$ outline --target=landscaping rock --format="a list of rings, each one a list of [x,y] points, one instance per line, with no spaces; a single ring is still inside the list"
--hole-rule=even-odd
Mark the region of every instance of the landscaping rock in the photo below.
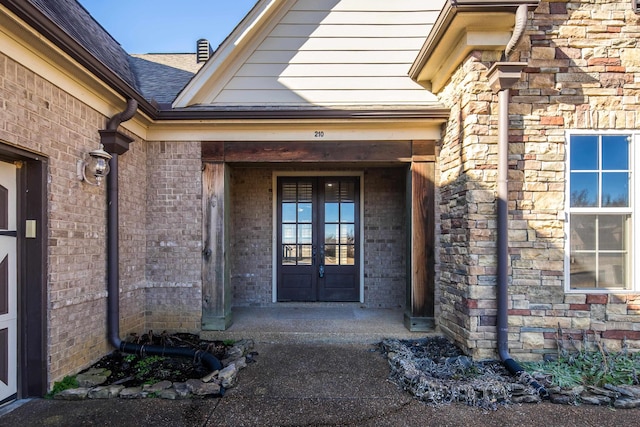
[[[238,359],[234,362],[234,363],[238,371],[247,367],[246,357],[242,357]]]
[[[619,394],[619,395],[634,398],[640,398],[640,387],[636,386],[624,385],[616,386],[609,384],[605,384],[604,387],[605,389],[613,391]]]
[[[550,398],[551,403],[558,404],[563,404],[567,405],[568,404],[572,405],[576,403],[576,398],[574,395],[564,394],[552,394],[551,393]]]
[[[640,399],[622,398],[620,399],[616,399],[614,402],[614,407],[618,409],[628,409],[639,408],[640,406]]]
[[[612,401],[611,397],[606,396],[583,393],[580,397],[580,401],[585,404],[596,405],[600,406],[605,405],[610,405]]]
[[[235,386],[237,382],[237,371],[235,363],[232,363],[220,371],[218,375],[218,379],[220,380],[222,386],[226,389],[231,388]]]
[[[186,381],[186,385],[192,394],[199,396],[219,395],[221,391],[220,385],[214,382],[206,383],[196,379]]]
[[[240,340],[227,350],[225,357],[221,362],[222,366],[225,367],[249,354],[253,348],[254,344],[253,340]],[[245,367],[246,365],[246,358],[245,360]]]
[[[114,398],[118,397],[120,392],[124,389],[124,386],[118,385],[110,385],[106,386],[99,386],[89,390],[88,397],[90,399],[107,399]]]
[[[146,398],[148,395],[148,393],[142,390],[142,387],[131,387],[123,389],[120,393],[118,397],[125,399],[131,399]]]
[[[208,383],[209,382],[217,376],[219,372],[217,369],[216,371],[214,371],[204,377],[201,378],[201,381]]]
[[[105,383],[110,375],[111,375],[111,371],[104,369],[89,369],[89,370],[76,376],[77,381],[79,386],[89,388],[97,386]]]
[[[512,396],[512,399],[511,399],[513,403],[537,403],[541,402],[541,400],[540,396],[536,394],[536,395],[527,394],[527,395]]]
[[[58,393],[54,397],[54,399],[63,400],[82,400],[86,399],[89,391],[89,389],[85,387],[79,387],[81,388],[70,389],[64,390]]]
[[[173,388],[179,398],[187,398],[190,394],[191,393],[189,388],[186,383],[182,382],[177,382],[173,384]]]
[[[175,389],[171,388],[169,389],[160,390],[157,394],[159,398],[171,400],[175,400],[179,398],[178,394]]]
[[[595,395],[603,396],[608,397],[611,399],[615,399],[619,397],[621,393],[615,392],[617,391],[607,390],[599,387],[589,386],[588,385],[587,389],[589,392]]]
[[[143,386],[142,390],[149,393],[156,393],[163,390],[171,388],[173,384],[169,381],[162,381],[157,383],[149,385],[143,385]]]

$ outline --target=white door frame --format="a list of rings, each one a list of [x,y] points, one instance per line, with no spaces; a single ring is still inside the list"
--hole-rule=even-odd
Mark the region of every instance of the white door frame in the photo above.
[[[0,330],[7,340],[7,349],[0,347],[0,372],[7,371],[6,382],[0,378],[0,403],[14,397],[17,393],[18,366],[17,361],[17,351],[18,347],[17,336],[17,235],[0,235],[0,263],[7,261],[7,313],[0,313]],[[7,191],[7,206],[0,206],[0,209],[7,209],[8,219],[7,228],[2,227],[2,231],[17,231],[17,167],[13,164],[0,161],[0,183]]]

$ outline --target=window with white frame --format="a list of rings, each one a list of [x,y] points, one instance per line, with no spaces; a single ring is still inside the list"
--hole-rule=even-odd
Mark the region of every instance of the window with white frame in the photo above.
[[[567,206],[569,223],[568,228],[568,290],[599,290],[608,291],[632,289],[631,265],[633,207],[632,192],[632,135],[617,133],[569,133],[568,138],[568,189]]]

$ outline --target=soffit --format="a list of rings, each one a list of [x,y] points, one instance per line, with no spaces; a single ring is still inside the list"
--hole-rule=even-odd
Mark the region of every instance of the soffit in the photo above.
[[[428,36],[418,56],[409,71],[409,76],[414,80],[433,92],[437,93],[441,90],[464,59],[474,50],[497,51],[504,50],[511,37],[515,23],[515,12],[520,5],[528,5],[531,9],[539,4],[539,0],[517,0],[509,2],[504,2],[487,0],[483,1],[461,0],[455,1],[451,0],[447,2],[431,32]]]

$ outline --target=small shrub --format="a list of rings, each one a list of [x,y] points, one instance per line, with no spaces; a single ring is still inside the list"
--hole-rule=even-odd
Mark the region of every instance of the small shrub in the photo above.
[[[150,356],[139,360],[135,366],[137,372],[136,377],[143,380],[147,378],[149,374],[153,371],[155,365],[159,362],[163,361],[165,358],[161,356]]]
[[[75,376],[65,376],[62,381],[55,382],[53,387],[51,391],[45,395],[45,399],[46,398],[50,399],[57,394],[65,390],[69,389],[78,388],[78,383]]]
[[[562,331],[559,327],[557,337],[558,353],[556,360],[541,362],[531,362],[522,364],[525,369],[530,372],[540,372],[551,377],[552,384],[565,388],[569,388],[581,385],[602,387],[606,384],[615,385],[640,385],[638,375],[640,371],[640,353],[630,353],[625,339],[620,352],[610,352],[595,336],[591,341],[587,333],[583,333],[583,341],[575,340],[570,335],[568,339],[569,345],[564,340]]]

